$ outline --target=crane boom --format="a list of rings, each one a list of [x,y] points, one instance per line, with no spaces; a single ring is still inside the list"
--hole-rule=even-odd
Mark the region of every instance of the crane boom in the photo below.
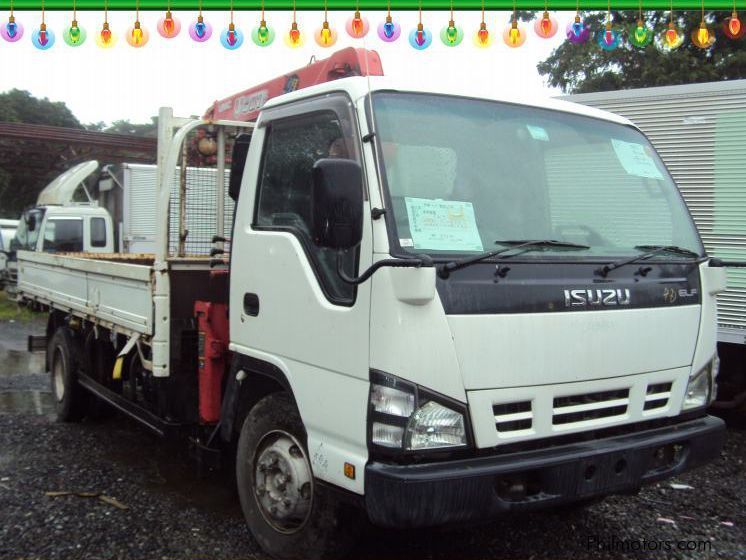
[[[212,120],[254,121],[258,116],[260,110],[267,100],[299,89],[349,76],[383,76],[383,68],[377,51],[350,47],[333,53],[329,58],[313,62],[306,66],[233,95],[222,100],[217,101],[206,111],[204,119]]]

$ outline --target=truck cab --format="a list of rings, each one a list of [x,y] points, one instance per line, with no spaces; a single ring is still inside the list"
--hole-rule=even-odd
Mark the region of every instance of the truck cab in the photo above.
[[[705,414],[717,376],[715,296],[725,285],[723,269],[711,266],[684,202],[666,168],[644,135],[626,119],[566,102],[475,98],[466,91],[428,91],[372,77],[343,79],[269,100],[257,121],[244,170],[234,227],[230,287],[230,345],[235,362],[227,393],[233,393],[237,372],[269,371],[292,396],[307,439],[309,476],[363,497],[368,517],[377,524],[401,528],[478,520],[509,511],[525,511],[635,489],[716,457],[723,440],[723,424]],[[238,481],[259,489],[242,499],[247,520],[259,516],[274,530],[272,548],[289,539],[281,531],[303,531],[269,498],[261,460]],[[292,465],[292,439],[260,446],[248,427],[246,438]]]
[[[75,204],[67,206],[37,206],[25,211],[21,218],[19,227],[13,245],[14,249],[55,253],[66,252],[111,253],[114,249],[111,217],[105,209],[86,204]]]

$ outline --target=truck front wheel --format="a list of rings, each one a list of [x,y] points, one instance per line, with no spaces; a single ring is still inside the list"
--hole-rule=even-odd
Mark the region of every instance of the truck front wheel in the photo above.
[[[238,490],[243,512],[250,530],[262,548],[273,557],[283,559],[305,559],[333,557],[343,553],[353,544],[357,526],[355,512],[343,512],[344,506],[315,483],[309,461],[303,426],[299,415],[291,399],[284,393],[274,393],[264,398],[254,406],[244,421],[239,438],[236,469]]]
[[[55,332],[49,344],[48,353],[48,362],[50,366],[50,376],[52,392],[55,400],[56,416],[58,421],[67,422],[80,420],[85,414],[86,407],[84,390],[77,384],[78,366],[77,353],[74,338],[71,330],[66,327],[60,327]]]

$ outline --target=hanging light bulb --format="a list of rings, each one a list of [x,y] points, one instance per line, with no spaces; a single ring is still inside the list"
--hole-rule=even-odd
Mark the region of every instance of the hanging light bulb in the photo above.
[[[269,46],[274,40],[275,36],[274,30],[266,24],[264,10],[264,0],[262,0],[261,9],[261,17],[259,25],[253,29],[251,34],[252,40],[255,44],[261,47]]]
[[[136,0],[136,19],[133,26],[128,29],[126,36],[127,43],[131,46],[137,48],[143,47],[149,41],[149,34],[147,30],[141,26],[139,19],[139,0]]]
[[[5,41],[14,42],[20,40],[23,35],[23,27],[20,23],[16,21],[13,10],[13,0],[10,1],[10,14],[7,22],[0,26],[0,35]]]
[[[450,15],[450,19],[448,25],[443,27],[440,34],[441,41],[447,46],[452,47],[459,45],[462,42],[464,34],[462,29],[455,24],[453,9],[453,0],[451,0]]]
[[[514,5],[514,12],[509,26],[503,31],[503,39],[506,45],[512,48],[517,48],[523,45],[526,39],[526,34],[523,28],[519,27],[515,9],[515,2]]]
[[[385,42],[392,42],[398,39],[401,33],[401,29],[398,23],[395,23],[392,18],[390,10],[390,0],[388,0],[387,15],[384,21],[377,28],[379,38]]]
[[[104,0],[105,15],[104,22],[100,31],[95,36],[95,41],[98,47],[107,49],[112,47],[115,45],[117,38],[115,34],[111,31],[108,20],[108,0]]]
[[[549,14],[545,6],[545,10],[541,18],[536,20],[534,27],[536,34],[540,37],[546,39],[553,37],[557,32],[559,27],[556,19]]]
[[[204,20],[202,13],[202,0],[199,0],[199,8],[197,20],[192,23],[189,27],[189,34],[192,40],[199,42],[205,42],[212,36],[212,26]]]
[[[490,46],[492,42],[492,38],[487,28],[486,22],[482,21],[478,30],[474,37],[474,43],[477,47],[484,48]]]
[[[235,26],[234,22],[231,21],[228,26],[221,34],[220,40],[222,45],[227,49],[232,50],[238,49],[243,44],[244,36],[242,32]]]
[[[725,19],[723,23],[723,31],[728,38],[736,40],[741,39],[746,33],[746,28],[741,21],[736,10],[736,5],[734,0],[733,9],[731,16]]]
[[[336,43],[338,37],[337,33],[334,29],[330,28],[328,21],[325,20],[322,24],[322,27],[318,29],[314,36],[316,43],[320,46],[325,48],[330,47]]]
[[[220,40],[222,45],[229,50],[234,50],[238,48],[243,44],[244,38],[243,33],[235,26],[234,17],[233,0],[230,1],[230,19],[228,27],[221,32]]]
[[[597,38],[597,42],[603,50],[610,51],[618,47],[622,38],[621,33],[613,29],[612,22],[612,18],[610,8],[610,0],[608,1],[607,8],[607,17],[605,27],[603,32],[598,34]]]
[[[44,0],[42,0],[42,21],[39,28],[32,33],[32,42],[37,49],[46,50],[52,47],[55,41],[55,36],[52,30],[47,29],[45,21],[45,17]]]
[[[87,37],[85,29],[79,26],[77,20],[73,19],[70,26],[63,31],[63,39],[67,45],[74,47],[82,45],[85,41]]]
[[[417,26],[409,33],[409,41],[411,46],[418,50],[423,50],[429,47],[432,42],[432,35],[430,31],[423,26],[422,19],[422,2],[420,0],[419,5],[419,21]]]
[[[600,47],[608,52],[618,47],[621,41],[621,33],[613,29],[611,21],[607,21],[604,31],[598,35],[597,41]]]
[[[286,45],[292,48],[297,48],[302,46],[304,42],[304,37],[299,28],[296,19],[296,5],[295,0],[293,0],[293,19],[290,30],[285,36],[284,40]]]
[[[577,11],[573,22],[568,25],[566,31],[566,35],[569,41],[574,44],[581,44],[586,42],[590,37],[590,28],[581,18]]]
[[[76,1],[73,0],[73,18],[70,26],[64,29],[62,34],[64,42],[68,45],[74,47],[80,46],[85,40],[87,36],[85,30],[78,25],[76,7]]]
[[[314,35],[315,42],[322,47],[327,48],[335,44],[337,39],[337,32],[328,25],[327,2],[324,0],[324,20],[321,27],[317,29]]]
[[[700,48],[706,49],[712,46],[715,42],[715,36],[711,29],[707,27],[707,25],[704,19],[702,19],[697,29],[693,30],[691,35],[693,44]]]
[[[354,38],[361,38],[368,34],[369,28],[369,23],[367,19],[362,16],[357,6],[353,16],[347,20],[345,27],[346,30],[349,35]]]
[[[181,27],[180,21],[171,14],[170,7],[170,1],[165,16],[158,21],[157,30],[162,37],[169,39],[176,37],[180,33]]]
[[[680,47],[684,43],[685,35],[676,25],[674,19],[673,4],[673,0],[671,0],[668,26],[655,40],[656,47],[663,52],[670,52]]]

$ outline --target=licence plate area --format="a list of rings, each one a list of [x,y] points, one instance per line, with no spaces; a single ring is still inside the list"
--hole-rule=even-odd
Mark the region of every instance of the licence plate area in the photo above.
[[[638,485],[643,474],[642,461],[633,459],[626,453],[621,452],[617,453],[611,453],[579,461],[575,469],[574,478],[576,482],[575,495],[579,497],[585,497],[610,492],[633,488]]]

